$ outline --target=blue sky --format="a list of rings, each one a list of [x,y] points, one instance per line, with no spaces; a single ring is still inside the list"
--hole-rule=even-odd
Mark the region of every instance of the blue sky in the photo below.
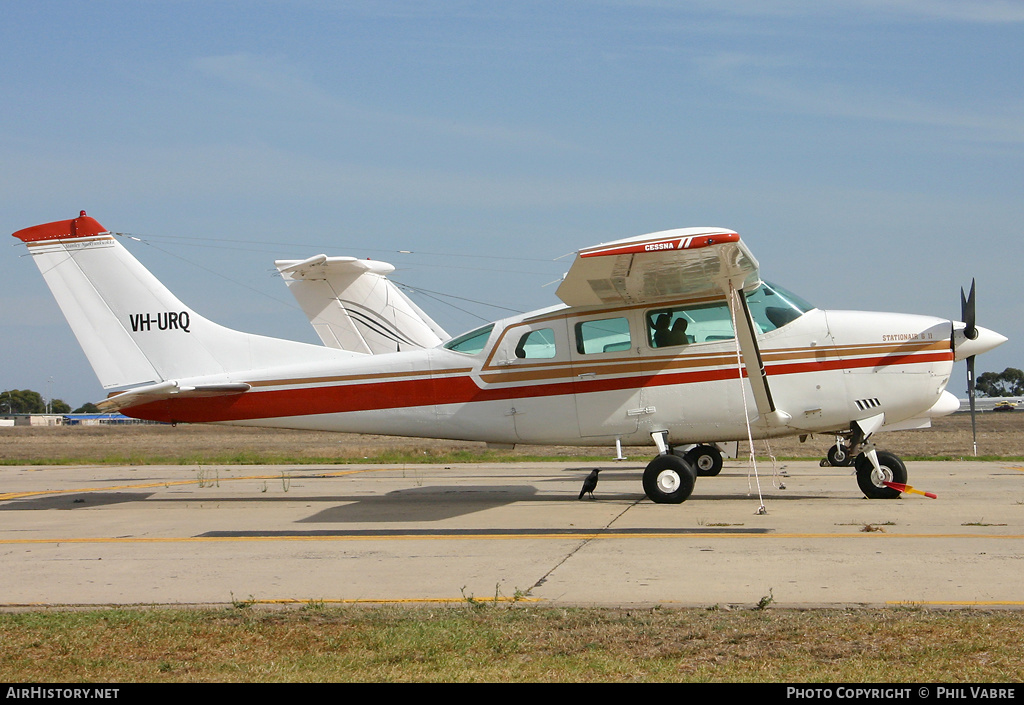
[[[978,277],[978,322],[1009,336],[1011,342],[978,359],[978,372],[1023,366],[1024,325],[1018,312],[1023,278],[1017,271],[1024,201],[1024,2],[931,0],[536,2],[91,1],[4,0],[0,39],[0,216],[8,231],[88,212],[111,230],[136,235],[128,247],[191,306],[219,323],[254,332],[317,342],[307,321],[273,271],[273,259],[326,254],[373,257],[397,264],[396,280],[427,292],[413,297],[453,335],[504,313],[556,304],[553,285],[572,260],[557,258],[592,244],[669,228],[708,225],[737,229],[760,261],[762,273],[824,308],[906,311],[959,318],[959,287]],[[1,388],[32,388],[78,405],[105,396],[25,249],[13,243],[0,262],[0,322],[6,335]],[[955,378],[949,389],[961,396],[965,383]]]

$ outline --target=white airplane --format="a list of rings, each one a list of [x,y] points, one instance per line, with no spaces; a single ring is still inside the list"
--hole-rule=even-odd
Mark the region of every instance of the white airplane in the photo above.
[[[137,418],[164,422],[215,423],[480,441],[496,444],[612,445],[654,445],[658,453],[643,472],[643,490],[654,503],[679,503],[691,496],[697,475],[717,475],[727,443],[791,435],[827,434],[838,439],[828,456],[833,465],[855,464],[859,487],[868,498],[897,498],[908,473],[897,455],[876,449],[871,439],[880,430],[923,427],[960,406],[946,389],[954,361],[967,359],[971,385],[974,357],[1006,341],[1003,336],[974,324],[974,288],[962,302],[963,322],[909,314],[821,310],[759,277],[758,264],[736,232],[714,228],[687,228],[642,235],[580,250],[556,293],[563,304],[501,320],[451,338],[384,276],[395,268],[382,262],[324,255],[275,263],[325,345],[321,346],[249,334],[219,326],[187,307],[149,272],[105,228],[83,211],[78,218],[35,226],[13,233],[28,247],[104,388],[115,389],[100,406]]]

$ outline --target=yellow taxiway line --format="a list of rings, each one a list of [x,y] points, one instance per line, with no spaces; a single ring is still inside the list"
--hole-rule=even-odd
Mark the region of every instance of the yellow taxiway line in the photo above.
[[[0,539],[0,545],[57,544],[149,543],[238,542],[353,541],[449,541],[478,540],[572,540],[677,538],[694,539],[791,539],[795,540],[816,539],[949,539],[982,540],[1000,539],[1023,540],[1024,535],[978,534],[890,534],[868,533],[843,534],[837,533],[742,533],[680,532],[632,532],[596,531],[592,532],[523,532],[463,534],[439,532],[435,534],[403,533],[346,534],[270,535],[159,537],[67,537]]]
[[[97,487],[77,488],[0,493],[0,501],[37,496],[119,491],[188,485],[210,485],[222,482],[231,482],[243,480],[280,480],[285,471],[274,474],[269,474],[222,477],[218,475],[198,477],[194,479],[182,480],[168,480]],[[286,477],[293,479],[338,477],[356,474],[389,470],[394,468],[376,468],[374,469],[360,469],[340,471],[293,474],[289,473]]]

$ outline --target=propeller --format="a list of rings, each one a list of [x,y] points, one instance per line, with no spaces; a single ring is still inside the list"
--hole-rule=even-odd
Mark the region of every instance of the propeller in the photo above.
[[[977,338],[978,334],[976,325],[975,298],[975,281],[973,278],[969,296],[965,296],[963,288],[961,288],[961,307],[962,319],[965,323],[964,335],[969,339],[973,340]]]
[[[970,294],[966,297],[962,287],[960,294],[962,319],[965,323],[964,334],[967,339],[974,340],[978,337],[978,331],[976,325],[975,298],[975,280],[972,279]],[[975,355],[966,358],[968,391],[972,428],[973,450],[975,457],[977,455],[976,417],[975,408]]]

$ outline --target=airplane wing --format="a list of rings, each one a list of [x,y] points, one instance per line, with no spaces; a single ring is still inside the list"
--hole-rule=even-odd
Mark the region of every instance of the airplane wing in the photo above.
[[[580,250],[568,273],[556,292],[559,298],[569,306],[623,305],[722,295],[729,290],[729,281],[736,290],[755,288],[760,282],[757,262],[736,232],[714,228],[685,228],[654,233],[616,241]]]
[[[419,348],[434,347],[450,336],[385,276],[396,269],[386,262],[348,257],[329,257],[322,254],[303,260],[281,260],[274,262],[290,290],[303,309],[324,345],[359,353],[376,354]]]
[[[569,306],[609,306],[657,303],[671,300],[726,297],[735,308],[737,337],[760,420],[770,426],[785,425],[792,416],[776,407],[757,340],[757,332],[747,308],[744,291],[756,288],[760,283],[757,261],[734,231],[715,228],[686,228],[658,232],[599,245],[581,250],[556,293]]]

